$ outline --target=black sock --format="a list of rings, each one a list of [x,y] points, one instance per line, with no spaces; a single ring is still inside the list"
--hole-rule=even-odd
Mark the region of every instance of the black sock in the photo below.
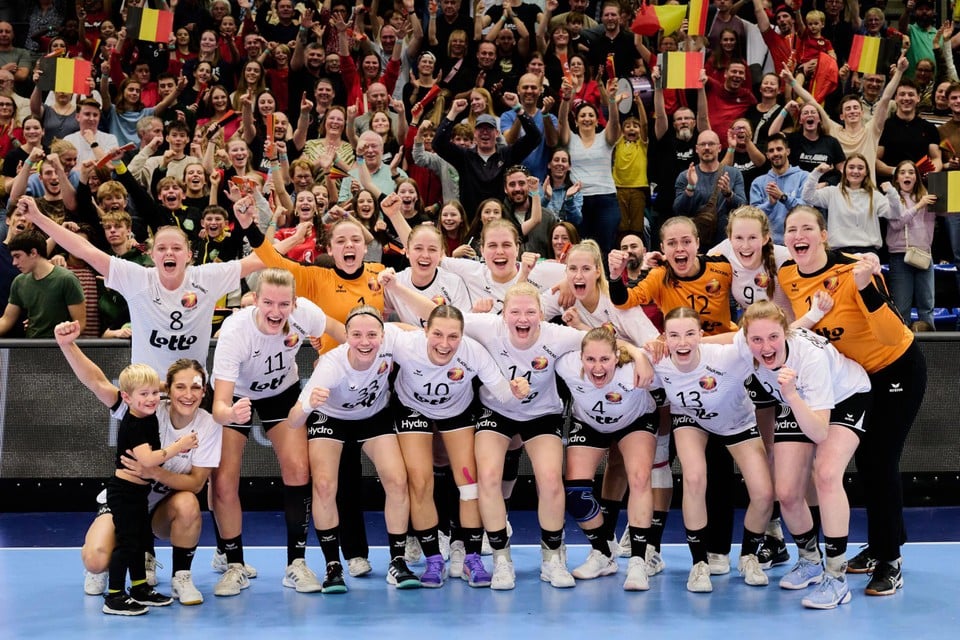
[[[213,528],[213,532],[215,536],[216,544],[216,552],[222,554],[224,553],[224,540],[222,537],[217,523],[215,514],[211,511],[211,517]]]
[[[311,512],[312,496],[312,485],[308,483],[303,485],[295,486],[285,484],[283,494],[285,519],[287,534],[287,565],[291,564],[294,560],[304,558]]]
[[[846,553],[848,542],[848,536],[834,537],[825,536],[825,549],[827,557],[830,558],[841,556]]]
[[[557,550],[560,548],[562,541],[562,537],[563,531],[561,530],[552,531],[541,528],[541,542],[544,548],[552,550]]]
[[[324,557],[327,564],[340,561],[339,542],[339,526],[324,530],[315,529],[318,540]]]
[[[228,564],[233,564],[235,563],[244,564],[244,559],[242,538],[242,534],[232,538],[223,540],[223,550],[226,556]]]
[[[822,527],[821,522],[820,509],[818,505],[809,506],[813,522],[813,530],[817,533],[817,538],[819,541],[819,537]]]
[[[464,544],[464,549],[466,554],[481,553],[483,529],[478,527],[479,528],[460,528],[459,531],[461,532]]]
[[[427,557],[440,555],[438,533],[438,528],[435,526],[427,529],[413,531],[420,544],[424,556]]]
[[[406,542],[406,532],[398,534],[388,533],[389,547],[391,560],[398,558],[403,559],[405,554]]]
[[[495,531],[487,531],[488,540],[492,549],[495,550],[501,550],[506,548],[508,543],[508,537],[506,528]]]
[[[770,519],[770,521],[780,519],[781,515],[781,510],[779,501],[774,501],[772,513]]]
[[[649,544],[650,532],[650,527],[639,527],[629,526],[631,549],[631,557],[636,557],[645,558],[647,548]]]
[[[654,511],[649,530],[648,544],[652,545],[656,551],[660,551],[665,526],[669,512],[667,511]]]
[[[616,533],[616,528],[621,508],[621,501],[601,497],[599,501],[600,509],[603,516],[603,535],[606,540],[615,539]]]
[[[817,538],[817,532],[815,528],[812,528],[807,532],[800,534],[793,535],[793,539],[797,545],[800,555],[809,559],[813,559],[814,555],[818,560],[820,555]]]
[[[693,564],[701,562],[707,562],[707,548],[706,543],[707,527],[696,530],[692,530],[686,527],[686,536],[688,545],[691,553]]]
[[[741,553],[741,557],[750,554],[757,555],[764,542],[765,537],[765,533],[763,532],[758,533],[749,531],[745,526],[742,534]]]
[[[197,546],[189,547],[189,548],[173,546],[172,551],[172,572],[174,575],[180,570],[190,571]]]
[[[521,458],[522,454],[522,448],[514,450],[510,450],[506,451],[503,472],[503,483],[510,486],[509,495],[504,496],[504,500],[506,508],[509,512],[510,499],[514,487],[518,478]]]
[[[452,535],[453,516],[459,512],[459,493],[453,480],[452,472],[449,466],[433,466],[434,484],[433,497],[438,516],[438,529],[448,535]]]
[[[601,525],[600,527],[589,529],[582,529],[583,533],[589,541],[593,549],[598,550],[606,556],[610,558],[611,554],[610,546],[606,535],[606,528]]]

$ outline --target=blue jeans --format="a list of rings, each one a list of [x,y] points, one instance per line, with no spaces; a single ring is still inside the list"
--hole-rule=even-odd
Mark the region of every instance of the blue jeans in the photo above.
[[[594,239],[599,245],[602,255],[606,256],[612,249],[617,247],[616,238],[621,216],[620,209],[616,193],[589,196],[583,196],[583,220],[579,229],[582,239]]]
[[[925,270],[917,269],[905,263],[903,253],[890,253],[889,258],[889,264],[890,270],[888,280],[894,302],[905,321],[909,324],[911,308],[915,302],[918,313],[918,319],[934,326],[934,319],[933,315],[935,287],[934,278],[934,272],[932,267]]]

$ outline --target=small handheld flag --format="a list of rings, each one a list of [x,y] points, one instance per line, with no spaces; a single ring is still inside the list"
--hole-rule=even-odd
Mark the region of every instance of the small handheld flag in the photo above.
[[[650,36],[656,35],[661,30],[668,35],[678,31],[688,10],[682,5],[668,5],[654,6],[644,2],[638,7],[636,17],[631,27],[631,31],[639,35]]]
[[[135,39],[154,42],[167,43],[173,30],[173,12],[137,7],[129,7],[126,25],[127,33]]]
[[[40,66],[42,73],[38,85],[41,90],[86,95],[90,93],[89,79],[92,75],[92,64],[88,61],[76,58],[45,58],[40,61]]]
[[[708,0],[690,0],[689,6],[688,27],[688,35],[693,36],[703,36],[707,35]]]
[[[928,209],[938,213],[960,213],[960,171],[941,171],[927,174],[927,185],[929,193],[937,196],[936,202]]]
[[[891,45],[885,38],[855,35],[848,61],[849,69],[865,74],[886,73],[885,69],[877,69],[883,62],[890,59],[889,52]]]
[[[660,77],[657,83],[657,88],[666,89],[697,89],[701,87],[700,76],[704,65],[702,52],[669,52],[658,54],[658,65],[660,69]]]

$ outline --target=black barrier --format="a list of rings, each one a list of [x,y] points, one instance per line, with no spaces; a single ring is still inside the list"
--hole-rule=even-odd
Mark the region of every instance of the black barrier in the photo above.
[[[0,342],[0,510],[87,510],[88,499],[111,473],[116,426],[103,405],[74,376],[54,341],[4,340]],[[918,340],[928,362],[928,388],[921,412],[908,438],[901,465],[907,498],[912,504],[960,504],[960,372],[960,333],[922,334]],[[257,422],[253,430],[245,452],[242,469],[244,491],[252,498],[244,506],[276,508],[281,502],[272,498],[278,487],[279,470],[268,440]],[[83,351],[113,379],[130,360],[129,343],[117,340],[80,340]],[[521,480],[515,505],[534,500],[532,470],[525,455],[521,464]],[[306,381],[312,368],[313,354],[304,349],[298,358],[301,377]],[[363,459],[365,486],[376,489],[375,471],[369,460]],[[853,501],[858,497],[855,469],[851,466],[848,484]],[[883,416],[874,416],[871,428],[884,428]],[[380,493],[374,489],[369,502],[377,504]]]

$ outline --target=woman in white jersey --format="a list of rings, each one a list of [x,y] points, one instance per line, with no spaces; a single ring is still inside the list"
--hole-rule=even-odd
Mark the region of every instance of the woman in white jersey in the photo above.
[[[149,268],[108,254],[98,249],[86,239],[61,226],[40,212],[32,198],[24,197],[20,205],[26,209],[28,219],[73,256],[83,260],[104,278],[104,285],[122,294],[129,306],[132,329],[131,362],[147,364],[161,373],[176,359],[185,358],[207,363],[212,332],[212,318],[218,300],[238,287],[241,278],[263,267],[262,261],[251,255],[241,260],[190,266],[192,256],[187,236],[177,227],[162,227],[156,231],[150,256],[155,266]]]
[[[205,485],[212,471],[220,462],[221,428],[200,405],[207,385],[202,365],[194,360],[176,360],[168,369],[166,379],[169,398],[157,407],[161,445],[166,447],[191,431],[196,431],[199,447],[180,452],[156,468],[145,470],[130,456],[121,458],[129,471],[153,481],[148,498],[153,535],[170,540],[172,547],[172,593],[183,605],[199,605],[204,598],[192,581],[191,569],[194,553],[199,541],[202,521],[200,505],[196,495]],[[87,531],[81,553],[86,572],[84,591],[89,595],[101,595],[106,588],[107,570],[115,542],[113,518],[105,502],[101,502],[96,518]],[[106,377],[101,369],[83,353],[75,342],[80,333],[78,322],[64,322],[55,327],[55,338],[76,376],[106,406],[116,411],[126,406],[121,402],[119,389]],[[155,568],[147,573],[148,584],[156,585]]]
[[[222,462],[211,478],[210,502],[224,546],[226,569],[213,591],[217,596],[233,596],[249,586],[249,576],[244,562],[242,536],[242,512],[239,497],[240,468],[244,449],[252,424],[252,414],[255,410],[278,459],[283,485],[285,519],[287,531],[287,565],[282,584],[299,592],[321,591],[321,584],[304,562],[311,493],[306,437],[303,431],[283,428],[282,423],[299,396],[301,384],[295,357],[302,346],[325,333],[342,342],[345,337],[342,323],[326,316],[322,310],[309,300],[296,297],[293,274],[283,269],[271,268],[260,272],[254,295],[254,303],[224,320],[215,352],[212,376],[214,389],[213,416],[224,427]]]
[[[742,330],[735,334],[734,341],[742,357],[754,366],[756,376],[779,403],[774,449],[776,491],[783,517],[797,544],[800,560],[779,582],[784,589],[803,589],[812,584],[819,584],[818,588],[801,601],[806,608],[831,609],[848,602],[851,596],[845,576],[849,520],[849,504],[843,484],[843,475],[860,442],[871,400],[871,382],[863,367],[839,353],[825,338],[805,329],[790,329],[783,309],[767,300],[749,305],[741,320]],[[819,533],[805,499],[811,471],[819,503],[826,553],[826,572],[822,566],[818,542]]]
[[[556,371],[566,384],[572,397],[573,419],[567,441],[565,486],[567,511],[579,524],[593,547],[586,561],[572,572],[575,578],[588,579],[616,573],[619,567],[612,555],[599,503],[593,495],[593,478],[606,450],[615,445],[620,448],[629,481],[628,523],[631,534],[631,555],[624,590],[645,590],[649,588],[645,557],[653,510],[651,475],[654,459],[658,421],[655,402],[647,390],[634,386],[632,369],[623,367],[631,358],[617,346],[613,331],[606,325],[590,330],[582,340],[580,353],[572,352],[561,357]]]
[[[502,403],[517,405],[529,390],[529,382],[522,376],[508,382],[488,352],[477,342],[463,335],[463,314],[454,306],[444,305],[432,309],[424,330],[401,334],[397,340],[395,358],[400,366],[394,385],[394,413],[399,442],[407,472],[411,504],[411,520],[426,558],[426,569],[420,577],[422,587],[440,587],[445,575],[445,565],[439,549],[437,508],[433,500],[434,459],[432,442],[434,428],[441,436],[460,495],[459,510],[460,527],[466,554],[459,575],[473,587],[490,586],[491,575],[483,566],[480,555],[483,529],[478,504],[477,468],[474,453],[476,403],[473,383],[476,378]],[[390,296],[389,271],[382,276],[386,291]]]
[[[755,413],[744,383],[752,374],[753,367],[742,359],[736,349],[726,345],[701,343],[702,333],[699,314],[690,307],[677,307],[665,315],[665,343],[669,356],[656,363],[654,368],[670,403],[673,420],[673,434],[683,476],[683,517],[693,562],[686,588],[693,592],[712,592],[705,537],[707,526],[705,450],[709,434],[718,434],[739,466],[745,482],[750,500],[745,516],[739,569],[749,586],[765,586],[769,582],[759,565],[757,554],[764,540],[764,531],[773,507],[773,488],[764,448],[756,423]]]
[[[404,461],[398,442],[389,405],[389,377],[393,367],[397,338],[404,331],[393,325],[384,325],[380,312],[367,304],[352,308],[346,319],[346,343],[322,355],[288,417],[290,426],[296,428],[306,426],[313,487],[313,520],[327,564],[323,593],[346,593],[339,553],[339,519],[336,504],[338,470],[343,443],[350,440],[360,443],[363,450],[373,462],[385,493],[384,515],[389,541],[390,562],[386,580],[399,589],[419,588],[421,582],[408,568],[404,559],[410,505]]]

